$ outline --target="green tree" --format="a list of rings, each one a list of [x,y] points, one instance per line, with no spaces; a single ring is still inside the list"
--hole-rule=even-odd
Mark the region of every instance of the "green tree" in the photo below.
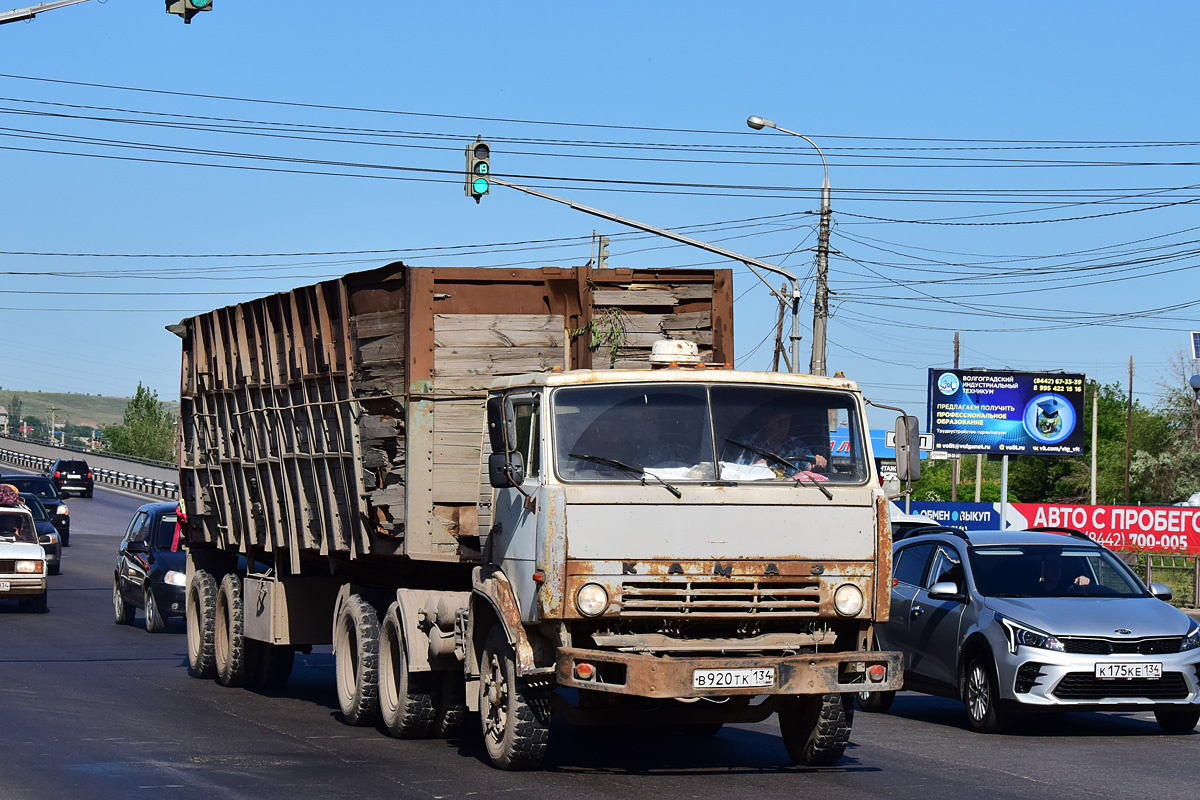
[[[10,431],[15,430],[21,423],[23,412],[23,399],[18,395],[13,393],[7,411],[8,411]]]
[[[175,417],[158,399],[157,393],[146,388],[139,382],[135,395],[127,404],[122,425],[106,428],[105,433],[109,451],[134,457],[162,461],[174,461],[176,455],[177,425]]]

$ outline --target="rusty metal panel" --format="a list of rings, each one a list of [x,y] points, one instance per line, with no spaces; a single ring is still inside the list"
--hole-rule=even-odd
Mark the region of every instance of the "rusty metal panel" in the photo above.
[[[875,605],[873,619],[878,623],[888,622],[890,615],[890,594],[892,574],[892,550],[891,529],[888,513],[889,503],[886,496],[881,495],[876,498],[877,543],[876,570],[874,589],[874,597]]]

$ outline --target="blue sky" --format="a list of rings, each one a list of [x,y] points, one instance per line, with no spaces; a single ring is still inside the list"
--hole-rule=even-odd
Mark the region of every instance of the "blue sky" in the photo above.
[[[821,162],[804,140],[745,127],[745,116],[757,113],[813,138],[829,157],[834,212],[829,367],[858,380],[871,398],[924,415],[926,370],[951,364],[953,332],[962,331],[962,366],[1083,372],[1104,382],[1123,380],[1133,355],[1139,396],[1152,403],[1169,362],[1199,326],[1200,156],[1192,37],[1200,15],[1196,5],[1092,3],[925,4],[529,3],[502,14],[490,4],[275,3],[222,0],[187,26],[155,2],[94,0],[0,28],[0,349],[0,402],[11,389],[131,395],[140,380],[168,400],[178,397],[178,341],[163,326],[201,311],[400,258],[413,265],[574,265],[589,260],[593,229],[612,237],[610,265],[640,267],[735,266],[737,357],[742,368],[768,367],[774,307],[763,286],[742,267],[499,187],[478,206],[462,195],[462,147],[478,133],[493,143],[493,171],[619,214],[686,232],[809,275],[813,267]],[[811,342],[810,305],[802,311],[804,365]]]

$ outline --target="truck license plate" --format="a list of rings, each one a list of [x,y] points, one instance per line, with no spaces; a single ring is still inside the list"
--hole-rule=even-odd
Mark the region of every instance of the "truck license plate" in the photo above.
[[[693,688],[728,688],[769,687],[775,684],[775,668],[770,668],[704,669],[695,669],[693,673]]]
[[[11,585],[10,581],[0,581],[0,591],[8,591],[11,589]]]
[[[1134,679],[1160,679],[1162,675],[1162,662],[1135,662],[1131,663],[1095,663],[1095,678],[1105,680]]]

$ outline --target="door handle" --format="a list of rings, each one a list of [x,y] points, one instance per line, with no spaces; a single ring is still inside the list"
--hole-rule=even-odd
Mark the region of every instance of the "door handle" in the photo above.
[[[918,617],[923,614],[925,609],[920,606],[914,606],[911,610],[911,617]]]

